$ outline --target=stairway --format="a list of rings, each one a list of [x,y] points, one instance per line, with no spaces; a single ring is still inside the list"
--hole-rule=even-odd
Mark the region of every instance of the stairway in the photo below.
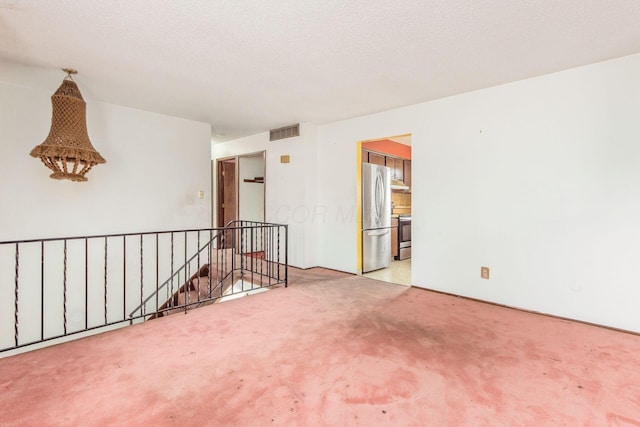
[[[212,264],[205,264],[183,284],[179,287],[167,301],[159,307],[158,312],[150,316],[149,320],[182,312],[195,308],[219,302],[225,296],[264,289],[276,283],[276,279],[265,276],[269,263],[264,259],[264,252],[247,253],[243,255],[239,254],[234,254],[232,249],[213,250]],[[244,267],[238,270],[239,265]],[[253,284],[252,280],[259,282]],[[235,265],[236,269],[231,268]]]
[[[238,273],[230,273],[218,284],[211,288],[209,274],[210,264],[206,264],[201,267],[199,271],[195,274],[175,292],[170,299],[160,306],[157,314],[152,315],[149,319],[166,316],[172,314],[214,303],[217,300],[211,300],[212,297],[219,297],[224,295],[232,287],[235,282],[241,278]],[[217,276],[215,268],[211,276],[211,282],[216,283]],[[171,307],[178,307],[172,309]]]

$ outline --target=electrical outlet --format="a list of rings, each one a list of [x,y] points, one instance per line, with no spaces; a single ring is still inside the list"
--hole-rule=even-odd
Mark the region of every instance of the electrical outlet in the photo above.
[[[484,279],[489,279],[490,277],[490,271],[489,267],[486,267],[482,266],[481,269],[481,278]]]

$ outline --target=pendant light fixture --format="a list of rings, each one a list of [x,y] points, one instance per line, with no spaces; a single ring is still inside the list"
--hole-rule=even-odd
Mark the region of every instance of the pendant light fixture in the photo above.
[[[62,70],[67,73],[61,85],[51,97],[52,105],[52,116],[50,133],[43,143],[37,146],[30,152],[31,156],[39,158],[43,164],[53,171],[50,177],[56,179],[68,179],[74,181],[87,181],[86,175],[93,166],[100,163],[106,163],[105,159],[96,151],[89,140],[86,123],[86,104],[72,76],[78,72],[74,69],[66,68]]]

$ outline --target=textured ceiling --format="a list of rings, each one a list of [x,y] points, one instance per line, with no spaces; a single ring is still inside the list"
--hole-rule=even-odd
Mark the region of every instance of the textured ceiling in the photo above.
[[[224,140],[299,122],[326,123],[640,52],[640,0],[280,0],[271,2],[258,0],[0,0],[0,80],[55,90],[64,75],[58,69],[71,66],[81,71],[76,79],[85,97],[210,123],[214,134],[224,134]]]

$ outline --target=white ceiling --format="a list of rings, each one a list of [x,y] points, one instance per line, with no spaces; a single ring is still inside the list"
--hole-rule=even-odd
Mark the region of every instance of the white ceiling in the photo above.
[[[411,135],[401,135],[403,136],[399,136],[388,138],[389,140],[400,143],[406,145],[411,145]]]
[[[367,114],[640,52],[640,0],[277,0],[0,0],[0,80],[55,90],[62,79],[61,67],[73,67],[80,71],[76,79],[85,97],[210,123],[214,134],[225,134],[217,139],[229,139],[299,122],[325,123]]]

